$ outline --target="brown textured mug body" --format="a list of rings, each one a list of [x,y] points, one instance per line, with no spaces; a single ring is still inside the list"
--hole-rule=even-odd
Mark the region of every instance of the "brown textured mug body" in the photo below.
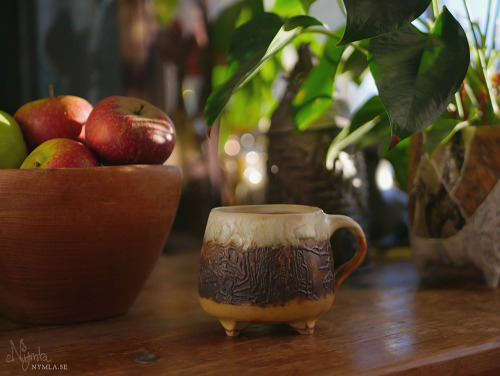
[[[324,214],[321,209],[302,205],[257,205],[214,208],[209,217],[201,253],[198,284],[200,303],[205,311],[220,320],[228,335],[237,335],[248,322],[287,323],[301,333],[313,333],[315,323],[319,316],[330,308],[334,299],[335,291],[344,278],[360,265],[366,255],[366,242],[363,232],[357,223],[345,216]],[[355,257],[335,272],[330,237],[338,228],[347,228],[356,236],[358,247]]]
[[[164,246],[175,216],[180,196],[182,180],[181,168],[174,166],[136,165],[87,168],[32,170],[0,170],[0,311],[13,320],[30,323],[59,324],[99,319],[122,314],[131,306],[150,274]]]

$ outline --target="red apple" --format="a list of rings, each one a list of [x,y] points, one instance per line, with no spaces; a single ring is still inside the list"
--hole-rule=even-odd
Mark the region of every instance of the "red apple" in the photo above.
[[[162,110],[147,102],[137,98],[118,96],[114,96],[103,99],[95,106],[90,115],[85,126],[85,142],[104,162],[113,165],[136,164],[163,164],[173,151],[176,139],[175,129],[171,120]]]
[[[25,169],[40,168],[44,169],[53,168],[67,168],[90,167],[101,165],[95,156],[86,146],[79,142],[74,140],[62,138],[56,138],[44,142],[32,151],[24,161],[20,168]]]
[[[77,139],[82,132],[82,128],[86,121],[93,107],[87,100],[76,96],[66,95],[61,95],[37,100],[27,103],[20,107],[14,115],[15,119],[20,125],[30,151],[46,141],[55,138],[62,138]]]
[[[81,131],[79,135],[76,139],[76,140],[80,142],[85,143],[85,123],[82,127]]]

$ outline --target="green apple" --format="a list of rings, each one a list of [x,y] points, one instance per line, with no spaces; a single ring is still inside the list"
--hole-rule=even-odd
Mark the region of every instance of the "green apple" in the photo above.
[[[27,147],[20,127],[13,117],[5,112],[0,110],[0,168],[19,168],[22,163],[27,156]]]
[[[34,149],[23,162],[20,168],[25,169],[42,168],[40,169],[59,168],[72,168],[95,167],[101,165],[93,153],[82,143],[71,139],[59,138],[46,141]]]

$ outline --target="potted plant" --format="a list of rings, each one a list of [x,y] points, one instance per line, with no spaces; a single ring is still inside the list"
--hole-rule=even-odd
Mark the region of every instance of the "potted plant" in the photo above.
[[[409,193],[410,202],[409,209],[411,243],[416,265],[421,275],[426,278],[445,267],[476,269],[481,271],[488,286],[494,288],[500,284],[500,146],[499,77],[500,52],[496,47],[496,22],[492,25],[491,21],[497,18],[499,3],[488,2],[488,14],[483,28],[471,20],[467,2],[463,1],[470,27],[471,63],[461,88],[448,108],[427,130],[412,137],[410,144]]]
[[[327,169],[333,170],[340,151],[351,145],[362,148],[382,143],[386,146],[383,152],[389,159],[400,161],[400,151],[406,149],[410,136],[417,134],[424,138],[424,149],[428,155],[439,156],[439,146],[466,129],[476,129],[479,122],[485,119],[491,124],[498,123],[492,70],[497,62],[498,54],[488,43],[484,34],[479,35],[478,25],[470,21],[472,36],[472,58],[469,49],[469,41],[462,27],[445,6],[441,8],[439,1],[374,1],[360,0],[345,2],[346,20],[345,28],[333,33],[317,18],[307,14],[314,1],[297,1],[303,13],[285,17],[269,12],[256,13],[233,34],[229,50],[229,74],[226,80],[214,89],[207,103],[205,114],[209,128],[222,113],[230,99],[250,82],[289,44],[309,41],[319,61],[300,83],[300,87],[291,99],[289,112],[296,131],[301,132],[315,125],[332,108],[335,77],[338,72],[354,71],[361,72],[368,67],[376,83],[379,95],[368,100],[351,119],[350,126],[342,129],[339,134],[333,136],[323,161]],[[397,176],[408,179],[408,173],[402,163],[395,163]],[[412,204],[409,212],[413,213],[418,194],[411,190]],[[427,10],[432,12],[431,20],[425,19],[420,15]],[[424,159],[419,152],[414,151],[412,161]],[[318,43],[311,35],[327,36]],[[285,14],[285,9],[275,6],[276,12]],[[416,169],[411,169],[410,178],[415,179]],[[490,1],[488,14],[494,14]],[[492,176],[498,180],[498,172],[493,171]],[[415,186],[412,179],[410,189]],[[220,128],[226,127],[222,121]]]
[[[288,6],[276,6],[276,12],[290,11],[290,3],[301,4],[302,14],[284,18],[276,13],[268,12],[255,13],[249,20],[234,31],[229,47],[229,71],[227,79],[213,90],[207,102],[205,116],[209,129],[221,114],[232,96],[255,76],[271,60],[288,45],[298,39],[303,42],[308,34],[319,34],[328,37],[314,49],[320,61],[305,81],[293,100],[292,113],[298,130],[304,130],[331,107],[335,76],[338,70],[351,68],[345,66],[348,60],[359,60],[359,54],[364,55],[376,82],[380,98],[389,115],[391,130],[391,149],[402,140],[426,128],[443,113],[462,83],[469,64],[469,47],[465,32],[445,6],[438,14],[439,4],[434,0],[432,6],[436,18],[428,32],[423,32],[409,22],[416,20],[427,8],[432,0],[413,0],[402,3],[397,0],[359,0],[346,2],[346,25],[342,34],[328,30],[326,25],[317,18],[306,15],[314,0],[287,1]],[[361,133],[366,133],[370,127],[365,127]]]

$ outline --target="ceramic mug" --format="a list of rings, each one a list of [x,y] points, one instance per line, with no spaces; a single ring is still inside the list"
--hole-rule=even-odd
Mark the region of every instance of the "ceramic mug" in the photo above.
[[[317,318],[331,307],[336,290],[342,281],[360,265],[365,257],[367,248],[365,236],[360,226],[350,217],[326,214],[318,208],[306,205],[270,205],[230,206],[212,209],[208,219],[201,252],[198,280],[199,301],[205,311],[219,320],[229,336],[237,335],[249,322],[274,323],[286,323],[301,333],[312,335]],[[330,239],[333,233],[341,228],[346,228],[356,236],[357,249],[353,258],[335,271]]]

